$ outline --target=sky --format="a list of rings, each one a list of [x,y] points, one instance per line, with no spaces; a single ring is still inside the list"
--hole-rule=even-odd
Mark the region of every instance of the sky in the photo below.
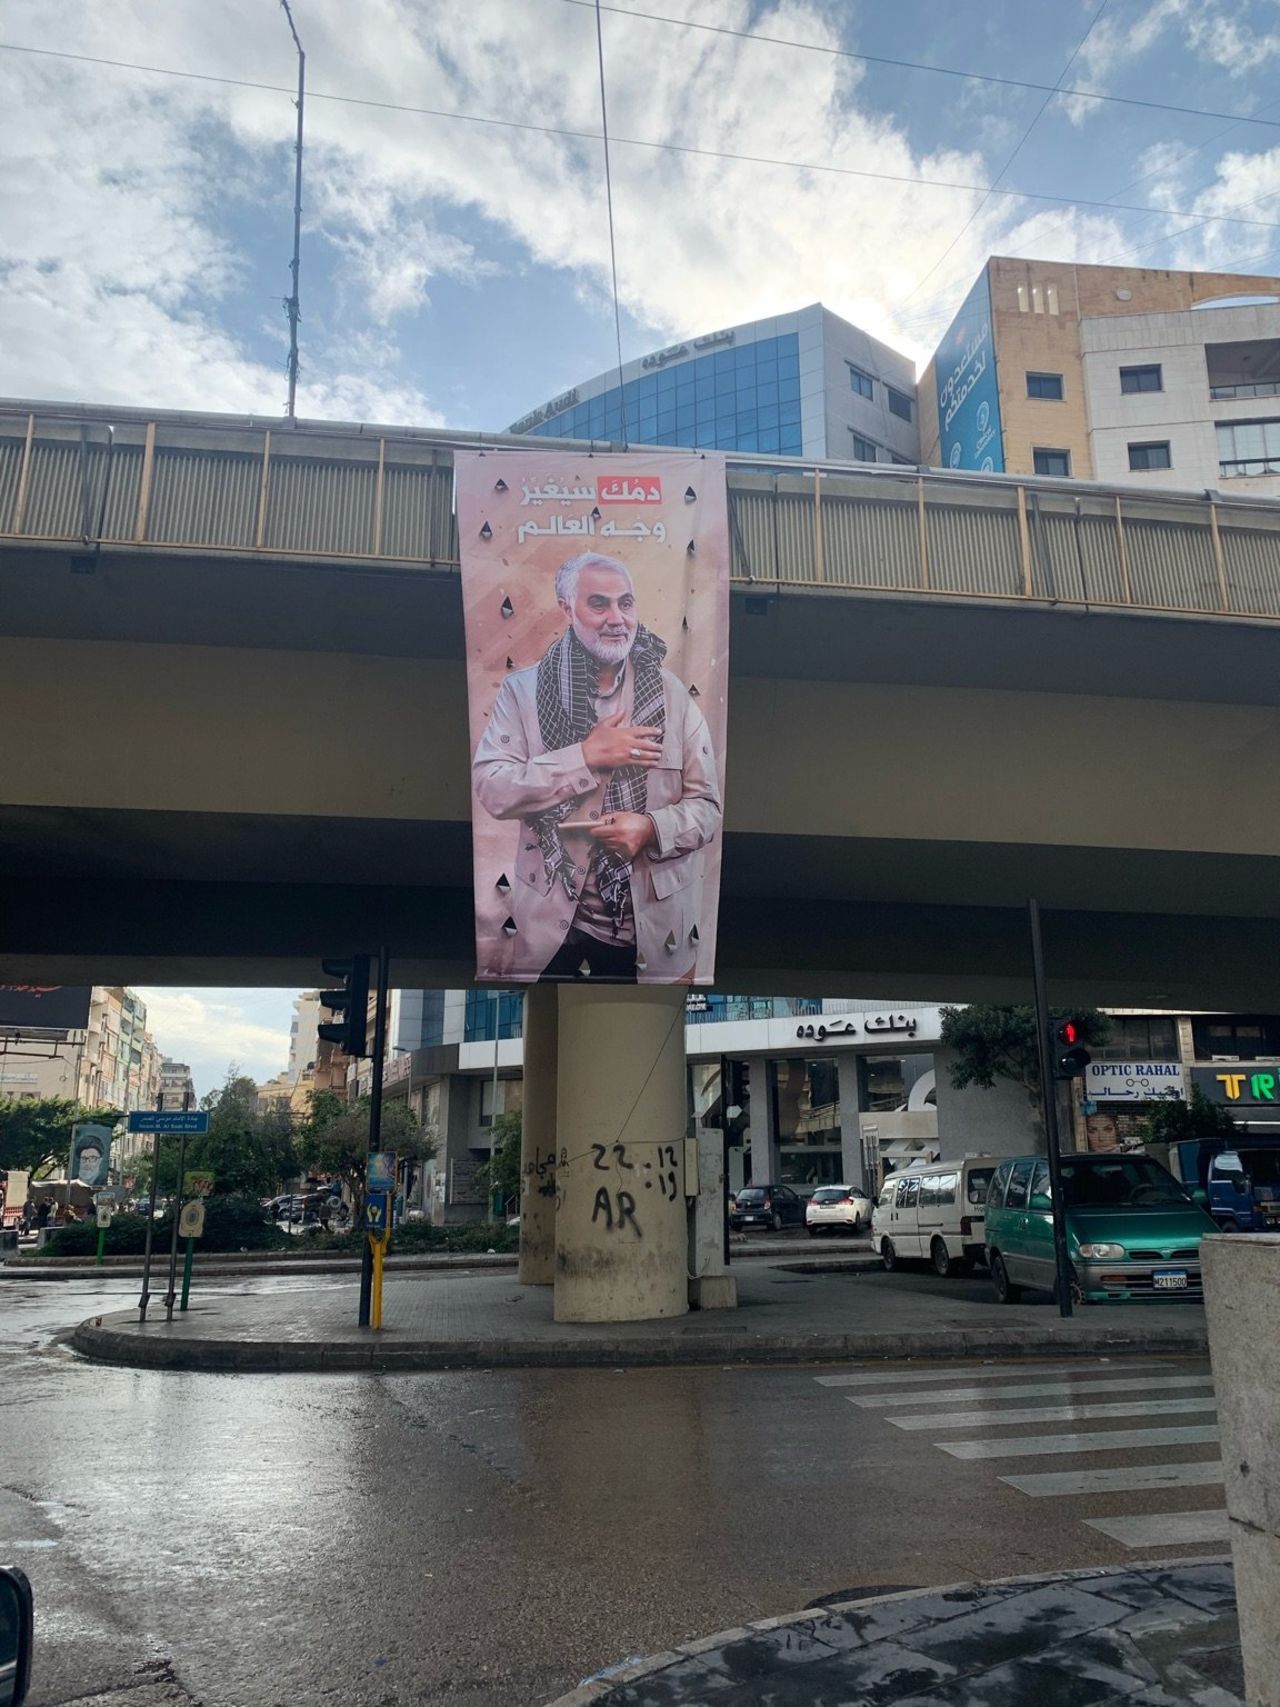
[[[1280,0],[635,0],[617,0],[602,10],[623,359],[682,337],[817,301],[925,361],[988,253],[1186,268],[1280,270]],[[293,0],[307,64],[300,413],[321,418],[496,429],[616,360],[593,8],[578,0]],[[11,0],[0,24],[0,396],[281,415],[285,401],[296,59],[283,10],[268,0]],[[211,1082],[233,1058],[257,1075],[285,1065],[291,992],[151,991],[158,1041],[188,1059],[207,1046]],[[981,74],[983,80],[881,62],[888,59]]]

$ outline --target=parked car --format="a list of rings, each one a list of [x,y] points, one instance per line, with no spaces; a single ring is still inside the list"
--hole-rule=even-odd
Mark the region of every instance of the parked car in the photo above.
[[[761,1226],[779,1230],[786,1225],[802,1225],[805,1218],[805,1203],[790,1187],[779,1185],[753,1185],[745,1187],[736,1194],[729,1216],[730,1227],[735,1230],[741,1230],[749,1226]]]
[[[895,1268],[901,1260],[928,1260],[941,1278],[969,1273],[973,1263],[984,1258],[984,1219],[988,1190],[997,1166],[996,1157],[973,1156],[946,1162],[914,1167],[887,1178],[880,1192],[872,1219],[873,1239],[887,1271]]]
[[[872,1207],[870,1199],[860,1188],[842,1185],[817,1187],[805,1207],[805,1220],[810,1236],[816,1237],[823,1233],[832,1234],[842,1231],[856,1233],[865,1231],[871,1223]]]
[[[34,1633],[33,1596],[31,1586],[25,1574],[16,1567],[0,1568],[0,1702],[6,1707],[21,1707],[29,1691]]]
[[[1063,1156],[1061,1170],[1068,1244],[1075,1296],[1087,1302],[1141,1298],[1202,1296],[1200,1241],[1218,1229],[1203,1207],[1165,1168],[1150,1157],[1116,1153]],[[1002,1161],[994,1175],[986,1207],[986,1239],[989,1267],[998,1299],[1003,1303],[1016,1302],[1023,1288],[1056,1292],[1056,1279],[1049,1169],[1044,1158],[1019,1157]]]

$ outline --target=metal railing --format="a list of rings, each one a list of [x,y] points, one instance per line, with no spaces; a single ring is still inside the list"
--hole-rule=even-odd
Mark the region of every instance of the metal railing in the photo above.
[[[1145,492],[1062,480],[963,474],[886,465],[865,466],[729,454],[732,578],[744,590],[829,589],[1251,617],[1280,617],[1280,507],[1268,500],[1205,493]],[[556,449],[556,441],[307,423],[291,427],[244,418],[0,404],[0,541],[99,550],[193,552],[457,571],[458,545],[453,507],[453,450],[459,446]]]
[[[1259,382],[1250,382],[1210,385],[1210,398],[1216,400],[1247,399],[1280,395],[1280,379]]]

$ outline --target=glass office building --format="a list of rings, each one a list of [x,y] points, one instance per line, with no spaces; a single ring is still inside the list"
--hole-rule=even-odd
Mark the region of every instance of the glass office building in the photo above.
[[[529,430],[537,437],[627,440],[632,443],[773,452],[798,457],[802,454],[799,336],[793,332],[692,356],[688,360],[643,374],[560,410]]]
[[[575,386],[514,422],[509,431],[534,437],[711,449],[791,457],[916,463],[919,455],[914,366],[909,359],[816,304],[800,311],[687,338]]]

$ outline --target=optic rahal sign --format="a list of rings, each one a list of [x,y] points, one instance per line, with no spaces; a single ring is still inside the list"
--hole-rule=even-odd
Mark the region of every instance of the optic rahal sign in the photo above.
[[[478,978],[482,980],[712,983],[717,925],[727,693],[729,545],[724,459],[710,454],[495,450],[455,454],[456,497],[466,626]]]
[[[1002,473],[1005,468],[988,275],[984,269],[948,330],[934,359],[939,422],[941,463],[946,468]]]

